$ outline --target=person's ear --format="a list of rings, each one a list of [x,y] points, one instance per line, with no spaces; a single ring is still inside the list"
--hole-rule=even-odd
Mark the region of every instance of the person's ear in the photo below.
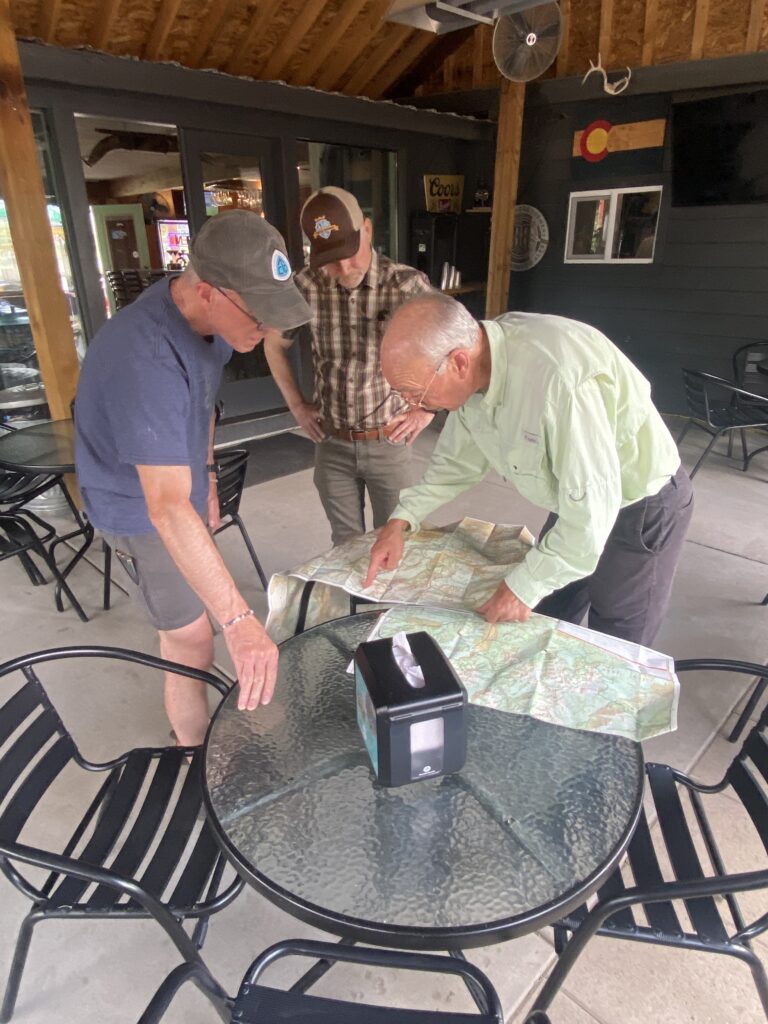
[[[210,306],[214,289],[208,282],[202,281],[195,282],[195,291],[199,299],[204,305],[207,310]]]
[[[372,240],[372,222],[370,218],[366,217],[364,220],[363,225],[361,231],[364,238],[370,243]]]
[[[453,368],[456,375],[460,380],[464,380],[469,376],[471,368],[471,362],[470,351],[466,349],[455,349],[449,354],[448,361]]]

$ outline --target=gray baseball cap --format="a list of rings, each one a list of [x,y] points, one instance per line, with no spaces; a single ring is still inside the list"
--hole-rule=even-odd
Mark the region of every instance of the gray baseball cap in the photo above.
[[[283,238],[275,228],[255,212],[243,209],[233,209],[211,217],[193,239],[190,252],[190,264],[201,280],[217,287],[231,289],[239,295],[252,315],[265,325],[280,330],[289,330],[308,322],[312,317],[312,311],[295,285]]]

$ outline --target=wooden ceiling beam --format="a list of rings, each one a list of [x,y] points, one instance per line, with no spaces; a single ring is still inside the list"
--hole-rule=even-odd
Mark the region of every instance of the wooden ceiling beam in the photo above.
[[[599,35],[598,50],[601,57],[603,66],[607,68],[611,61],[612,55],[612,33],[613,11],[613,0],[602,0],[600,15]]]
[[[382,21],[390,5],[390,0],[372,0],[366,17],[357,23],[346,39],[343,46],[327,62],[325,67],[314,83],[317,88],[328,91],[337,87],[344,75],[368,46],[381,27]]]
[[[150,35],[143,52],[144,59],[151,60],[157,60],[162,52],[173,24],[176,19],[182,0],[162,0]]]
[[[309,85],[318,71],[336,47],[346,35],[355,19],[360,15],[363,4],[358,0],[346,0],[335,14],[320,37],[315,43],[310,51],[304,58],[292,79],[292,84],[299,85]]]
[[[762,27],[765,15],[766,5],[766,0],[751,0],[749,20],[744,52],[748,53],[755,52],[759,49]]]
[[[101,4],[97,4],[96,13],[90,35],[90,45],[99,50],[103,50],[107,44],[111,34],[120,4],[120,0],[102,0]]]
[[[556,59],[555,71],[556,77],[564,77],[567,73],[569,57],[569,39],[571,19],[571,0],[560,0],[560,9],[562,22],[561,35],[561,44]]]
[[[224,70],[232,74],[244,74],[252,64],[252,47],[257,37],[263,34],[273,16],[284,0],[265,0],[262,6],[254,12],[253,19],[249,27],[242,35],[238,44],[224,66]]]
[[[62,0],[45,0],[41,6],[41,10],[39,16],[37,33],[42,40],[47,43],[52,43],[54,40],[60,12],[62,4]]]
[[[327,0],[305,0],[299,12],[262,69],[259,77],[269,80],[279,78],[304,38],[310,33],[327,4]]]
[[[365,60],[362,64],[343,87],[342,91],[349,95],[360,95],[364,85],[387,66],[411,36],[415,30],[407,26],[393,24],[386,42],[376,46],[369,60]]]
[[[690,56],[690,60],[700,60],[703,55],[709,12],[709,0],[696,0]]]
[[[221,29],[232,16],[235,9],[241,4],[243,0],[212,0],[207,16],[200,26],[195,44],[191,48],[187,58],[187,64],[192,67],[201,67],[213,41],[218,37]]]
[[[416,30],[414,35],[410,38],[399,54],[377,74],[373,75],[365,84],[362,89],[362,93],[375,99],[381,98],[386,91],[421,57],[426,49],[435,43],[435,34],[421,30]]]
[[[641,60],[642,66],[649,66],[653,65],[655,58],[655,44],[657,24],[659,0],[646,0],[643,38],[642,55]]]
[[[472,34],[473,28],[467,28],[437,36],[434,44],[414,68],[400,79],[387,93],[388,97],[406,98],[415,95],[416,88],[436,71],[444,66],[445,61],[461,47]]]

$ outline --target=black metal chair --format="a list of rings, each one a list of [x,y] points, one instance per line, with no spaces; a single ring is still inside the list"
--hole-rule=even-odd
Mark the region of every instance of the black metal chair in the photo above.
[[[136,748],[100,764],[83,756],[62,721],[36,671],[37,665],[75,658],[99,658],[132,663],[201,680],[223,696],[229,688],[214,675],[132,651],[84,645],[50,650],[19,657],[0,665],[0,678],[19,671],[25,681],[0,710],[0,871],[33,904],[20,927],[0,1017],[6,1023],[12,1015],[34,927],[43,919],[133,919],[151,916],[171,919],[176,927],[172,936],[185,957],[193,959],[205,936],[209,915],[227,906],[243,888],[242,878],[223,883],[226,862],[202,813],[201,748]],[[63,785],[69,794],[83,793],[80,815],[68,825],[69,838],[59,850],[43,850],[18,842],[48,820],[46,804]],[[43,880],[28,878],[17,864],[21,863],[48,869]],[[197,921],[190,941],[178,922],[187,918]]]
[[[219,509],[222,525],[215,531],[215,535],[236,524],[243,538],[264,589],[269,585],[267,579],[244,524],[239,514],[239,508],[242,497],[247,469],[248,451],[244,449],[232,449],[215,455]],[[111,602],[111,576],[112,554],[109,545],[103,539],[102,548],[104,556],[104,575],[103,608],[109,610]]]
[[[0,562],[17,556],[34,586],[45,584],[45,579],[31,557],[32,554],[40,558],[49,571],[59,590],[65,594],[82,621],[87,622],[88,618],[56,564],[55,560],[44,546],[55,536],[55,529],[31,512],[27,509],[23,512],[8,512],[0,511]],[[35,526],[42,530],[42,535],[35,531]],[[63,610],[63,605],[59,603],[59,610]]]
[[[128,270],[106,270],[106,275],[114,300],[116,310],[120,309],[134,301],[141,293],[162,278],[179,276],[177,272],[158,270],[132,269]]]
[[[732,356],[733,379],[740,386],[751,392],[764,396],[768,396],[768,376],[757,369],[757,365],[768,359],[768,341],[752,341],[736,349]]]
[[[215,531],[216,535],[235,524],[239,529],[262,584],[263,588],[267,590],[268,582],[239,512],[240,505],[244,489],[247,469],[248,453],[247,449],[228,449],[215,454],[219,509],[222,525]]]
[[[627,864],[635,883],[628,887],[621,869],[616,871],[601,888],[595,905],[585,905],[555,926],[555,946],[560,958],[535,1001],[534,1009],[546,1011],[587,942],[596,934],[677,948],[730,955],[748,964],[764,1011],[768,1017],[768,981],[762,962],[751,946],[751,940],[768,930],[768,912],[746,924],[736,894],[768,889],[768,860],[762,858],[754,871],[729,874],[701,797],[726,791],[736,796],[768,854],[768,712],[767,708],[729,767],[722,780],[712,785],[702,784],[668,765],[649,763],[645,769],[662,836],[656,850],[645,811],[628,848]],[[675,671],[722,671],[768,678],[768,667],[744,662],[716,659],[678,660]],[[686,794],[698,827],[693,831],[684,810],[682,795]],[[706,875],[696,849],[706,849],[712,872]],[[665,882],[662,865],[668,857],[674,879]],[[635,916],[633,907],[644,911],[647,924]],[[685,909],[689,926],[679,914]]]
[[[408,1024],[503,1024],[503,1014],[495,988],[480,969],[462,959],[441,955],[430,955],[304,940],[289,940],[275,945],[266,950],[251,964],[234,999],[227,998],[200,958],[185,957],[185,962],[169,975],[139,1020],[139,1024],[158,1024],[178,990],[187,981],[193,981],[215,1006],[222,1020],[240,1024],[279,1024],[300,1021],[304,1024]],[[336,961],[379,967],[458,975],[464,980],[479,1008],[478,1013],[415,1010],[351,1002],[308,995],[306,991]],[[286,956],[311,957],[318,962],[289,991],[278,990],[259,983],[260,976],[271,964]]]
[[[690,417],[677,438],[677,445],[681,444],[691,426],[696,426],[711,435],[711,440],[689,474],[693,478],[719,438],[739,431],[743,458],[742,470],[746,472],[754,456],[768,449],[768,445],[763,445],[748,453],[745,430],[753,428],[768,429],[768,398],[751,393],[724,379],[702,371],[683,369],[684,384]]]

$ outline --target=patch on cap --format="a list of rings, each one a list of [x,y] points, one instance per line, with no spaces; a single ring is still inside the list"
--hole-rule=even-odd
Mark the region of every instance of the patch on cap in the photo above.
[[[275,280],[282,282],[288,280],[291,276],[291,267],[287,256],[278,250],[275,250],[272,255],[272,275]]]
[[[333,223],[324,215],[320,215],[315,217],[313,237],[315,240],[319,237],[325,240],[329,239],[333,231],[338,232],[339,226]]]

